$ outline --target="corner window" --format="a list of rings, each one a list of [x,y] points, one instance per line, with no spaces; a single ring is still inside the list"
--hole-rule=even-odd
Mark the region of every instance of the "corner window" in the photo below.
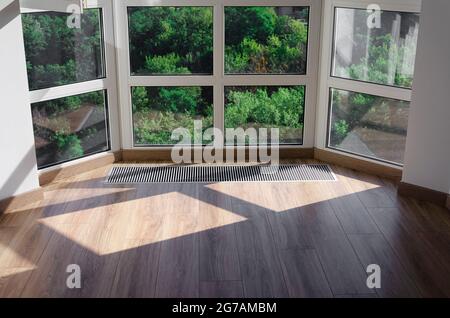
[[[334,11],[334,34],[331,67],[331,75],[328,79],[329,101],[327,147],[340,151],[397,165],[403,165],[406,140],[411,90],[414,74],[414,66],[419,27],[419,15],[414,12],[405,12],[383,11],[379,12],[379,25],[370,23],[370,13],[365,9],[336,7]]]
[[[106,58],[104,19],[108,17],[108,23],[111,28],[111,11],[108,3],[101,4],[87,0],[87,7],[79,17],[79,25],[72,23],[71,13],[47,11],[22,12],[22,21],[30,95],[31,107],[38,167],[42,169],[111,149],[109,118],[109,92],[115,96],[115,85],[108,78],[108,74],[114,67],[112,60],[107,71]]]
[[[402,163],[404,159],[404,154],[406,143],[409,107],[409,102],[366,94],[342,90],[332,89],[331,93],[331,108],[329,146],[338,149],[351,153],[358,154],[365,157],[374,158],[395,163]]]

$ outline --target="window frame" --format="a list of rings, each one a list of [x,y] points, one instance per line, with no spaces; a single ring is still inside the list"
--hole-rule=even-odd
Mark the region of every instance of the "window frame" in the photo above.
[[[116,72],[116,63],[114,39],[113,6],[111,0],[86,0],[84,3],[84,9],[93,9],[100,8],[102,13],[103,48],[104,77],[99,79],[35,90],[29,91],[30,104],[42,102],[81,94],[99,91],[104,91],[105,97],[105,105],[106,124],[108,136],[107,137],[109,150],[97,153],[86,155],[80,158],[58,163],[39,169],[40,173],[62,168],[62,167],[75,164],[101,156],[107,153],[112,153],[121,150],[119,126],[118,97],[117,93]],[[36,10],[21,9],[21,13],[40,12]]]
[[[224,89],[228,86],[305,86],[304,132],[302,145],[284,145],[280,144],[280,148],[314,148],[315,122],[316,115],[315,110],[317,87],[317,81],[319,57],[320,23],[321,3],[315,0],[192,0],[166,0],[162,3],[157,0],[125,0],[115,2],[117,33],[116,42],[119,48],[118,53],[118,77],[120,101],[122,148],[126,150],[131,149],[166,149],[174,145],[148,145],[142,146],[134,144],[131,96],[131,87],[136,86],[213,86],[214,116],[214,127],[224,132]],[[131,76],[128,28],[128,7],[138,7],[141,6],[191,6],[213,7],[213,75],[169,75]],[[309,29],[307,59],[307,70],[305,75],[268,75],[260,74],[248,75],[244,74],[234,75],[226,75],[224,70],[225,50],[225,6],[304,6],[309,7]],[[248,148],[253,146],[230,146],[223,146],[237,148],[243,147]]]
[[[412,89],[386,85],[336,77],[332,75],[333,59],[334,61],[335,13],[337,8],[344,8],[361,9],[366,10],[368,5],[373,4],[372,0],[324,0],[322,12],[322,27],[320,61],[319,85],[317,99],[316,131],[315,144],[317,148],[323,150],[391,167],[402,168],[403,164],[395,163],[380,159],[372,158],[345,151],[329,146],[331,115],[331,89],[335,89],[367,94],[382,97],[403,101],[411,102],[412,93]],[[387,0],[380,0],[376,2],[380,6],[381,10],[389,11],[421,14],[421,0],[398,0],[394,2]]]

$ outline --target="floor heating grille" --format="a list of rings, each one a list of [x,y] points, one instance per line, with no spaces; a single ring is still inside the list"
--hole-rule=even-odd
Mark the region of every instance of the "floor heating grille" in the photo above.
[[[277,167],[258,165],[203,165],[181,166],[154,166],[136,165],[114,166],[111,170],[107,178],[106,182],[111,184],[138,183],[204,183],[227,182],[275,182],[330,181],[336,181],[336,177],[329,166],[324,164],[303,164],[299,165],[280,165]]]

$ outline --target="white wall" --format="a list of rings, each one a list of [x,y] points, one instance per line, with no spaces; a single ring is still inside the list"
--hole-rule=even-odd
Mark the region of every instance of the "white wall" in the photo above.
[[[450,184],[450,39],[448,22],[450,22],[450,0],[423,0],[419,39],[410,115],[408,133],[403,181],[412,184],[443,192],[449,192]]]
[[[30,191],[39,187],[31,116],[25,60],[19,2],[16,0],[0,12],[0,152],[0,200],[15,195]]]

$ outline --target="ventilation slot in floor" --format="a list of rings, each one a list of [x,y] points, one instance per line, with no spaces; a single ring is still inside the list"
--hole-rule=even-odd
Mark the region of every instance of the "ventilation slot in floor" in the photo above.
[[[183,166],[144,166],[140,165],[126,166],[117,166],[113,167],[107,179],[107,183],[115,184],[134,183],[200,183],[223,182],[281,182],[324,181],[335,181],[336,179],[331,169],[328,165],[320,164],[309,164],[305,165],[281,165],[277,167],[249,165],[225,165],[217,166],[211,165],[207,166],[203,165]]]

